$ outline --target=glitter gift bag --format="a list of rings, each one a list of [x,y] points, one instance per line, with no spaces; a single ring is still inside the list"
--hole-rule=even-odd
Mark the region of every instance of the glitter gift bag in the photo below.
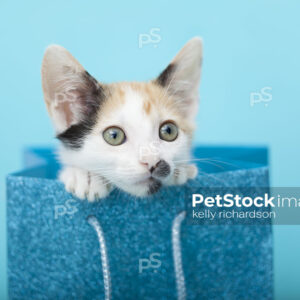
[[[156,194],[147,198],[138,199],[115,189],[107,198],[94,203],[79,200],[66,192],[62,183],[55,179],[59,168],[51,149],[28,149],[25,154],[25,170],[7,177],[8,282],[10,299],[269,299],[273,299],[272,232],[271,225],[241,225],[237,224],[213,225],[209,224],[191,225],[186,218],[186,199],[195,191],[204,187],[237,186],[248,187],[265,187],[269,186],[267,149],[251,147],[197,147],[194,152],[200,171],[197,178],[183,186],[163,188]]]

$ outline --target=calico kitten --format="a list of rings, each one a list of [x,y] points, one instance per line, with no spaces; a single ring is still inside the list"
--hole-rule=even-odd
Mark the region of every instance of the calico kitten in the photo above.
[[[189,41],[157,78],[149,82],[126,82],[107,84],[99,82],[87,72],[67,50],[57,45],[52,45],[47,48],[42,62],[42,85],[47,108],[54,125],[57,137],[61,142],[59,155],[63,168],[58,178],[64,183],[67,191],[82,199],[86,198],[90,201],[105,197],[115,187],[137,196],[145,196],[155,193],[162,185],[179,185],[196,176],[197,170],[195,165],[189,164],[191,143],[198,103],[198,88],[202,58],[202,40],[196,37]]]

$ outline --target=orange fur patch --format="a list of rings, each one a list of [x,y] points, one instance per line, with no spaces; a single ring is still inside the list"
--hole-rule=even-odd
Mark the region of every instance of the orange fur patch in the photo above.
[[[194,123],[184,116],[179,104],[176,101],[173,96],[168,93],[165,88],[163,88],[154,82],[121,82],[107,85],[109,88],[110,92],[105,103],[99,112],[99,122],[101,117],[112,113],[120,108],[125,102],[126,94],[126,90],[131,89],[139,94],[143,100],[143,104],[142,106],[144,111],[149,117],[153,116],[154,117],[160,116],[162,122],[171,118],[191,139],[194,128]]]
[[[149,116],[151,109],[151,105],[150,101],[145,100],[144,103],[143,108],[147,115],[148,114]]]

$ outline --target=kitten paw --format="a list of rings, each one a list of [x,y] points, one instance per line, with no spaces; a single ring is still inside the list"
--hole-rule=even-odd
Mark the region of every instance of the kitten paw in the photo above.
[[[66,190],[75,196],[81,199],[86,199],[90,202],[93,202],[99,199],[106,197],[110,193],[111,189],[111,185],[106,183],[104,179],[89,172],[79,168],[71,167],[66,167],[60,172],[59,179],[64,183]]]
[[[191,165],[186,165],[180,166],[175,168],[173,175],[170,182],[170,185],[182,185],[186,183],[189,179],[193,179],[197,176],[198,172],[197,166],[193,164]]]
[[[195,179],[198,174],[198,167],[197,169],[196,165],[192,164],[193,165],[187,165],[187,175],[188,179]]]

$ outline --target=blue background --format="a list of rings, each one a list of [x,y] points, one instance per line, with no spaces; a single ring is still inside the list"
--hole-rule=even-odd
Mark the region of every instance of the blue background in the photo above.
[[[0,299],[6,298],[5,189],[4,181],[5,175],[22,167],[21,153],[25,146],[54,144],[53,131],[43,101],[40,79],[40,67],[43,53],[47,45],[54,43],[64,45],[99,81],[140,80],[151,79],[161,71],[189,38],[198,35],[204,39],[204,65],[200,91],[201,101],[196,142],[216,144],[261,144],[270,146],[271,170],[271,181],[273,186],[300,186],[300,162],[299,158],[300,144],[299,132],[300,126],[299,116],[300,108],[299,89],[300,55],[300,1],[279,1],[254,0],[244,1],[153,1],[149,2],[135,1],[0,1],[0,47],[1,59],[0,87],[1,157],[0,174],[1,178],[0,235]],[[274,256],[276,299],[300,299],[300,262],[299,258],[300,240],[300,226],[279,226],[274,228],[275,247]],[[272,102],[250,105],[251,92],[258,92],[265,87],[271,87]],[[139,34],[148,34],[152,28],[159,28],[160,42],[139,46]]]

